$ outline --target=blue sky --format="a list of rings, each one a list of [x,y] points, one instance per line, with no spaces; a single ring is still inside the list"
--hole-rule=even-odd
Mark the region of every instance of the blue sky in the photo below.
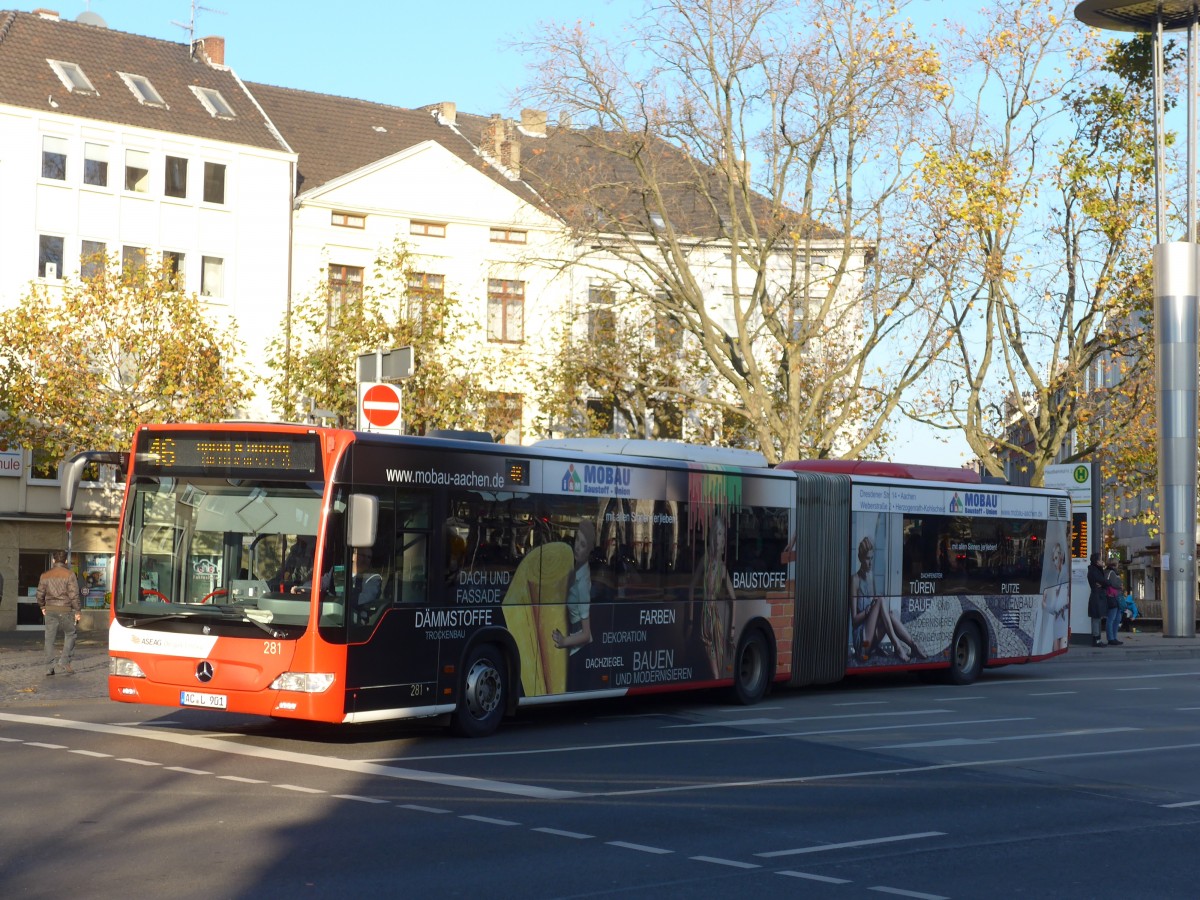
[[[514,93],[526,77],[526,60],[511,46],[548,20],[594,22],[599,29],[614,29],[643,10],[643,0],[590,0],[572,3],[561,0],[442,0],[352,0],[348,3],[306,0],[197,0],[195,36],[219,35],[226,39],[226,62],[245,80],[411,107],[452,100],[462,112],[514,114],[523,105]],[[193,8],[191,0],[47,0],[11,3],[0,0],[0,6],[28,11],[38,7],[54,8],[67,20],[88,9],[100,15],[112,29],[179,42],[187,41],[187,30],[172,23],[189,23]],[[960,436],[943,443],[910,423],[898,423],[900,433],[891,453],[897,459],[948,465],[959,465],[970,455]],[[927,39],[934,43],[945,19],[974,20],[988,4],[982,0],[914,0],[906,11]]]
[[[226,38],[226,63],[246,80],[411,107],[452,100],[463,111],[481,114],[516,112],[522,104],[513,95],[525,77],[525,60],[510,46],[546,20],[595,22],[598,27],[616,27],[642,10],[642,0],[590,0],[572,3],[561,0],[442,0],[354,0],[344,3],[304,0],[196,0],[196,36],[218,35]],[[187,30],[171,23],[190,23],[192,0],[38,0],[14,4],[17,9],[52,8],[69,20],[88,9],[100,15],[112,29],[179,42],[187,40]],[[961,18],[986,5],[978,0],[915,0],[907,13],[927,29],[946,17]],[[15,8],[1,0],[0,8]]]

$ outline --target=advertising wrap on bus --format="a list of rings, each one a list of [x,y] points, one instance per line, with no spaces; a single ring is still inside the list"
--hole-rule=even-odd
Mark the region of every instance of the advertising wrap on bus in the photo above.
[[[939,669],[955,683],[969,683],[985,668],[1064,653],[1068,618],[1064,568],[1069,507],[1060,493],[973,484],[960,472],[898,466],[872,462],[866,475],[834,460],[769,467],[746,452],[639,441],[629,452],[583,441],[526,447],[268,424],[144,426],[136,436],[119,538],[110,639],[110,696],[116,700],[346,723],[445,715],[460,734],[485,735],[522,705],[644,692],[723,687],[742,703],[757,702],[775,684],[799,687],[887,669]]]

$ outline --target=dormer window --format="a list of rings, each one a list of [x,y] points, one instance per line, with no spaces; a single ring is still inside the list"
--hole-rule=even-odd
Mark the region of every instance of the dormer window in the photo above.
[[[47,60],[52,69],[63,84],[71,92],[86,95],[94,95],[98,93],[79,65],[69,62],[54,60]]]
[[[167,108],[167,104],[146,76],[121,72],[117,72],[141,104],[149,106]]]
[[[232,119],[237,115],[220,92],[215,89],[192,85],[190,89],[210,114],[215,117]]]

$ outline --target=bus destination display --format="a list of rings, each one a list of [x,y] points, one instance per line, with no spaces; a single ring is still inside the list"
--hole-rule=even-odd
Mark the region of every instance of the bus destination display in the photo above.
[[[179,433],[171,434],[154,433],[142,436],[136,462],[140,474],[248,475],[312,478],[321,478],[317,439],[307,436],[287,436],[247,433],[223,435]]]

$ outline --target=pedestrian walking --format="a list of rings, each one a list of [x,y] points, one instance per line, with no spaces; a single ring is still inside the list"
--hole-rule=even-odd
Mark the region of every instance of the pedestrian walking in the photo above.
[[[1106,593],[1106,636],[1109,647],[1123,644],[1119,639],[1117,633],[1121,612],[1120,598],[1123,593],[1123,583],[1114,561],[1110,560],[1105,567]]]
[[[1097,552],[1092,554],[1087,571],[1087,579],[1089,587],[1088,613],[1091,624],[1091,630],[1094,646],[1104,646],[1101,636],[1101,629],[1107,615],[1107,580],[1101,563],[1102,559],[1101,553]]]
[[[81,617],[81,590],[76,574],[67,566],[67,552],[56,550],[51,553],[52,567],[41,575],[36,592],[36,598],[44,618],[45,630],[45,653],[46,675],[63,674],[75,674],[71,665],[76,639],[77,625]],[[56,654],[55,646],[59,630],[63,633],[63,645],[61,655]]]

